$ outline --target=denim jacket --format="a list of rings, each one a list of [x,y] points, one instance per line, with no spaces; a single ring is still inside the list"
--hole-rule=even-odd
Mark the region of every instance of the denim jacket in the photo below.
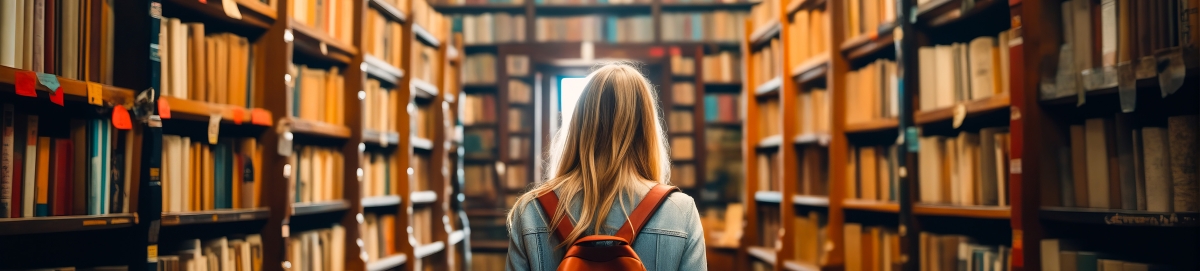
[[[695,202],[690,196],[680,192],[676,192],[671,194],[637,235],[632,247],[649,271],[664,270],[707,270],[707,266],[703,231]],[[557,269],[566,249],[555,249],[561,241],[553,235],[548,222],[550,220],[535,199],[521,206],[515,206],[516,216],[508,227],[509,241],[506,269],[510,271],[552,271]],[[607,217],[602,232],[612,236],[626,220],[626,214],[632,211],[650,189],[639,185],[635,190],[636,194],[624,204],[624,210],[615,204]],[[569,214],[574,222],[581,209],[581,199],[577,197],[572,203]],[[593,235],[590,230],[584,235]]]

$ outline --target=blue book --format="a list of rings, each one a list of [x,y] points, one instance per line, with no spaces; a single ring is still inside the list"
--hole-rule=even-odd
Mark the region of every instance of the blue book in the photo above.
[[[223,144],[212,145],[213,152],[214,166],[213,179],[214,177],[214,207],[218,209],[229,208],[224,204],[228,199],[227,173],[228,165],[227,153]]]
[[[292,108],[292,117],[299,117],[300,107],[301,86],[301,82],[300,78],[303,76],[299,76],[300,73],[298,72],[298,75],[291,79],[294,81],[292,91],[293,95]],[[300,66],[296,68],[300,71],[303,71],[304,66]]]
[[[607,41],[614,43],[618,41],[617,36],[618,38],[618,30],[617,26],[618,18],[615,16],[609,16],[607,19],[607,32],[606,30],[607,36]]]
[[[705,113],[705,120],[710,122],[717,121],[719,116],[718,99],[717,95],[706,95],[704,99]]]
[[[1077,253],[1076,261],[1077,259],[1077,271],[1098,271],[1098,255],[1094,252],[1085,252],[1081,251]]]
[[[693,13],[691,20],[692,40],[699,41],[703,40],[703,27],[704,21],[703,21],[701,13]]]

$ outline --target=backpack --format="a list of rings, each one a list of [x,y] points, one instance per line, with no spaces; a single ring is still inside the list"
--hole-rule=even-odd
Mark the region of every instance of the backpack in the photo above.
[[[636,237],[636,233],[641,231],[647,222],[670,193],[679,190],[673,186],[658,184],[649,191],[645,197],[635,208],[629,218],[628,223],[624,223],[615,235],[592,235],[581,238],[570,245],[557,270],[597,271],[602,270],[646,270],[640,259],[631,246]],[[548,217],[552,218],[558,205],[559,199],[553,191],[538,197],[539,202]],[[555,229],[555,233],[559,240],[564,240],[574,228],[568,216],[564,216]],[[586,243],[605,241],[614,242],[614,246],[590,246]]]

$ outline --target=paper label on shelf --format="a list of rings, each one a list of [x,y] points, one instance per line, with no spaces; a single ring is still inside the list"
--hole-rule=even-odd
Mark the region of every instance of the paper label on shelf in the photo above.
[[[322,55],[328,55],[328,47],[326,43],[324,42],[320,42],[319,45],[319,49]]]
[[[128,111],[121,105],[116,105],[113,109],[111,119],[114,127],[120,130],[128,130],[132,129],[132,124],[130,116]]]
[[[285,132],[280,135],[277,146],[277,152],[280,156],[285,157],[290,157],[292,154],[292,134],[289,132]]]
[[[158,114],[160,117],[160,119],[171,119],[171,108],[167,99],[160,97],[159,101],[157,102],[158,106]]]
[[[61,87],[59,87],[57,91],[52,91],[49,96],[49,100],[54,103],[60,106],[64,106],[64,94],[62,90],[61,92]]]
[[[1157,61],[1154,56],[1145,56],[1137,60],[1135,70],[1135,74],[1137,79],[1148,79],[1157,76]]]
[[[221,115],[217,114],[213,114],[215,115],[210,115],[210,119],[208,125],[208,131],[207,136],[209,144],[213,145],[217,144],[220,126]]]
[[[103,105],[102,97],[103,93],[103,90],[101,85],[97,83],[91,82],[86,82],[87,99],[88,103],[92,105]]]
[[[270,120],[269,114],[266,110],[259,108],[251,109],[251,123],[257,125],[265,126],[269,126]]]
[[[1119,63],[1117,67],[1117,75],[1119,102],[1122,112],[1127,113],[1133,112],[1136,108],[1136,75],[1134,69],[1133,64],[1128,62]]]
[[[60,84],[56,75],[52,74],[41,73],[37,73],[37,78],[40,84],[44,86],[53,93],[60,91]]]
[[[224,11],[226,15],[234,19],[240,20],[242,17],[240,12],[237,6],[237,3],[233,0],[221,0]]]
[[[1163,97],[1173,94],[1183,85],[1186,74],[1186,67],[1185,67],[1182,53],[1179,48],[1174,48],[1158,57],[1159,64],[1156,66],[1161,67],[1158,75],[1159,83]]]
[[[157,262],[158,260],[158,246],[156,245],[148,245],[147,248],[147,261],[150,262]]]
[[[966,114],[966,110],[965,105],[960,103],[955,106],[953,110],[953,117],[952,121],[953,125],[953,128],[957,129],[957,128],[961,127],[965,119]]]
[[[234,107],[230,109],[231,113],[234,124],[239,125],[243,123],[245,116],[245,110],[242,108],[238,107]]]
[[[14,86],[16,94],[23,96],[30,97],[36,97],[36,81],[37,81],[35,73],[28,71],[18,71],[14,74],[15,78]]]

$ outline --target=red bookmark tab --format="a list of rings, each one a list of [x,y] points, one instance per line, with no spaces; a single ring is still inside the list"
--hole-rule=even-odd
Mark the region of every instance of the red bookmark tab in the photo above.
[[[165,120],[171,118],[171,108],[169,104],[168,99],[160,97],[158,103],[158,115],[161,117],[159,118]]]
[[[677,56],[681,55],[681,50],[679,46],[671,46],[669,50],[670,54],[673,56]]]
[[[237,107],[232,107],[231,112],[234,124],[238,125],[242,124],[245,118],[245,111],[243,108]]]
[[[60,106],[64,106],[64,95],[60,85],[58,88],[51,92],[49,97],[50,101]]]
[[[122,105],[117,105],[113,108],[112,119],[112,123],[117,129],[122,130],[132,130],[132,125],[129,113]]]
[[[15,90],[16,94],[23,96],[30,97],[36,97],[36,86],[38,81],[37,77],[35,73],[30,71],[17,71],[15,75]]]
[[[203,4],[207,4],[207,0],[198,0],[199,2]]]
[[[656,46],[655,47],[651,47],[649,50],[649,55],[652,57],[661,57],[664,55],[665,51],[662,47]]]
[[[265,110],[260,108],[255,108],[251,110],[251,123],[256,125],[265,126],[270,126],[270,117],[269,113]]]

